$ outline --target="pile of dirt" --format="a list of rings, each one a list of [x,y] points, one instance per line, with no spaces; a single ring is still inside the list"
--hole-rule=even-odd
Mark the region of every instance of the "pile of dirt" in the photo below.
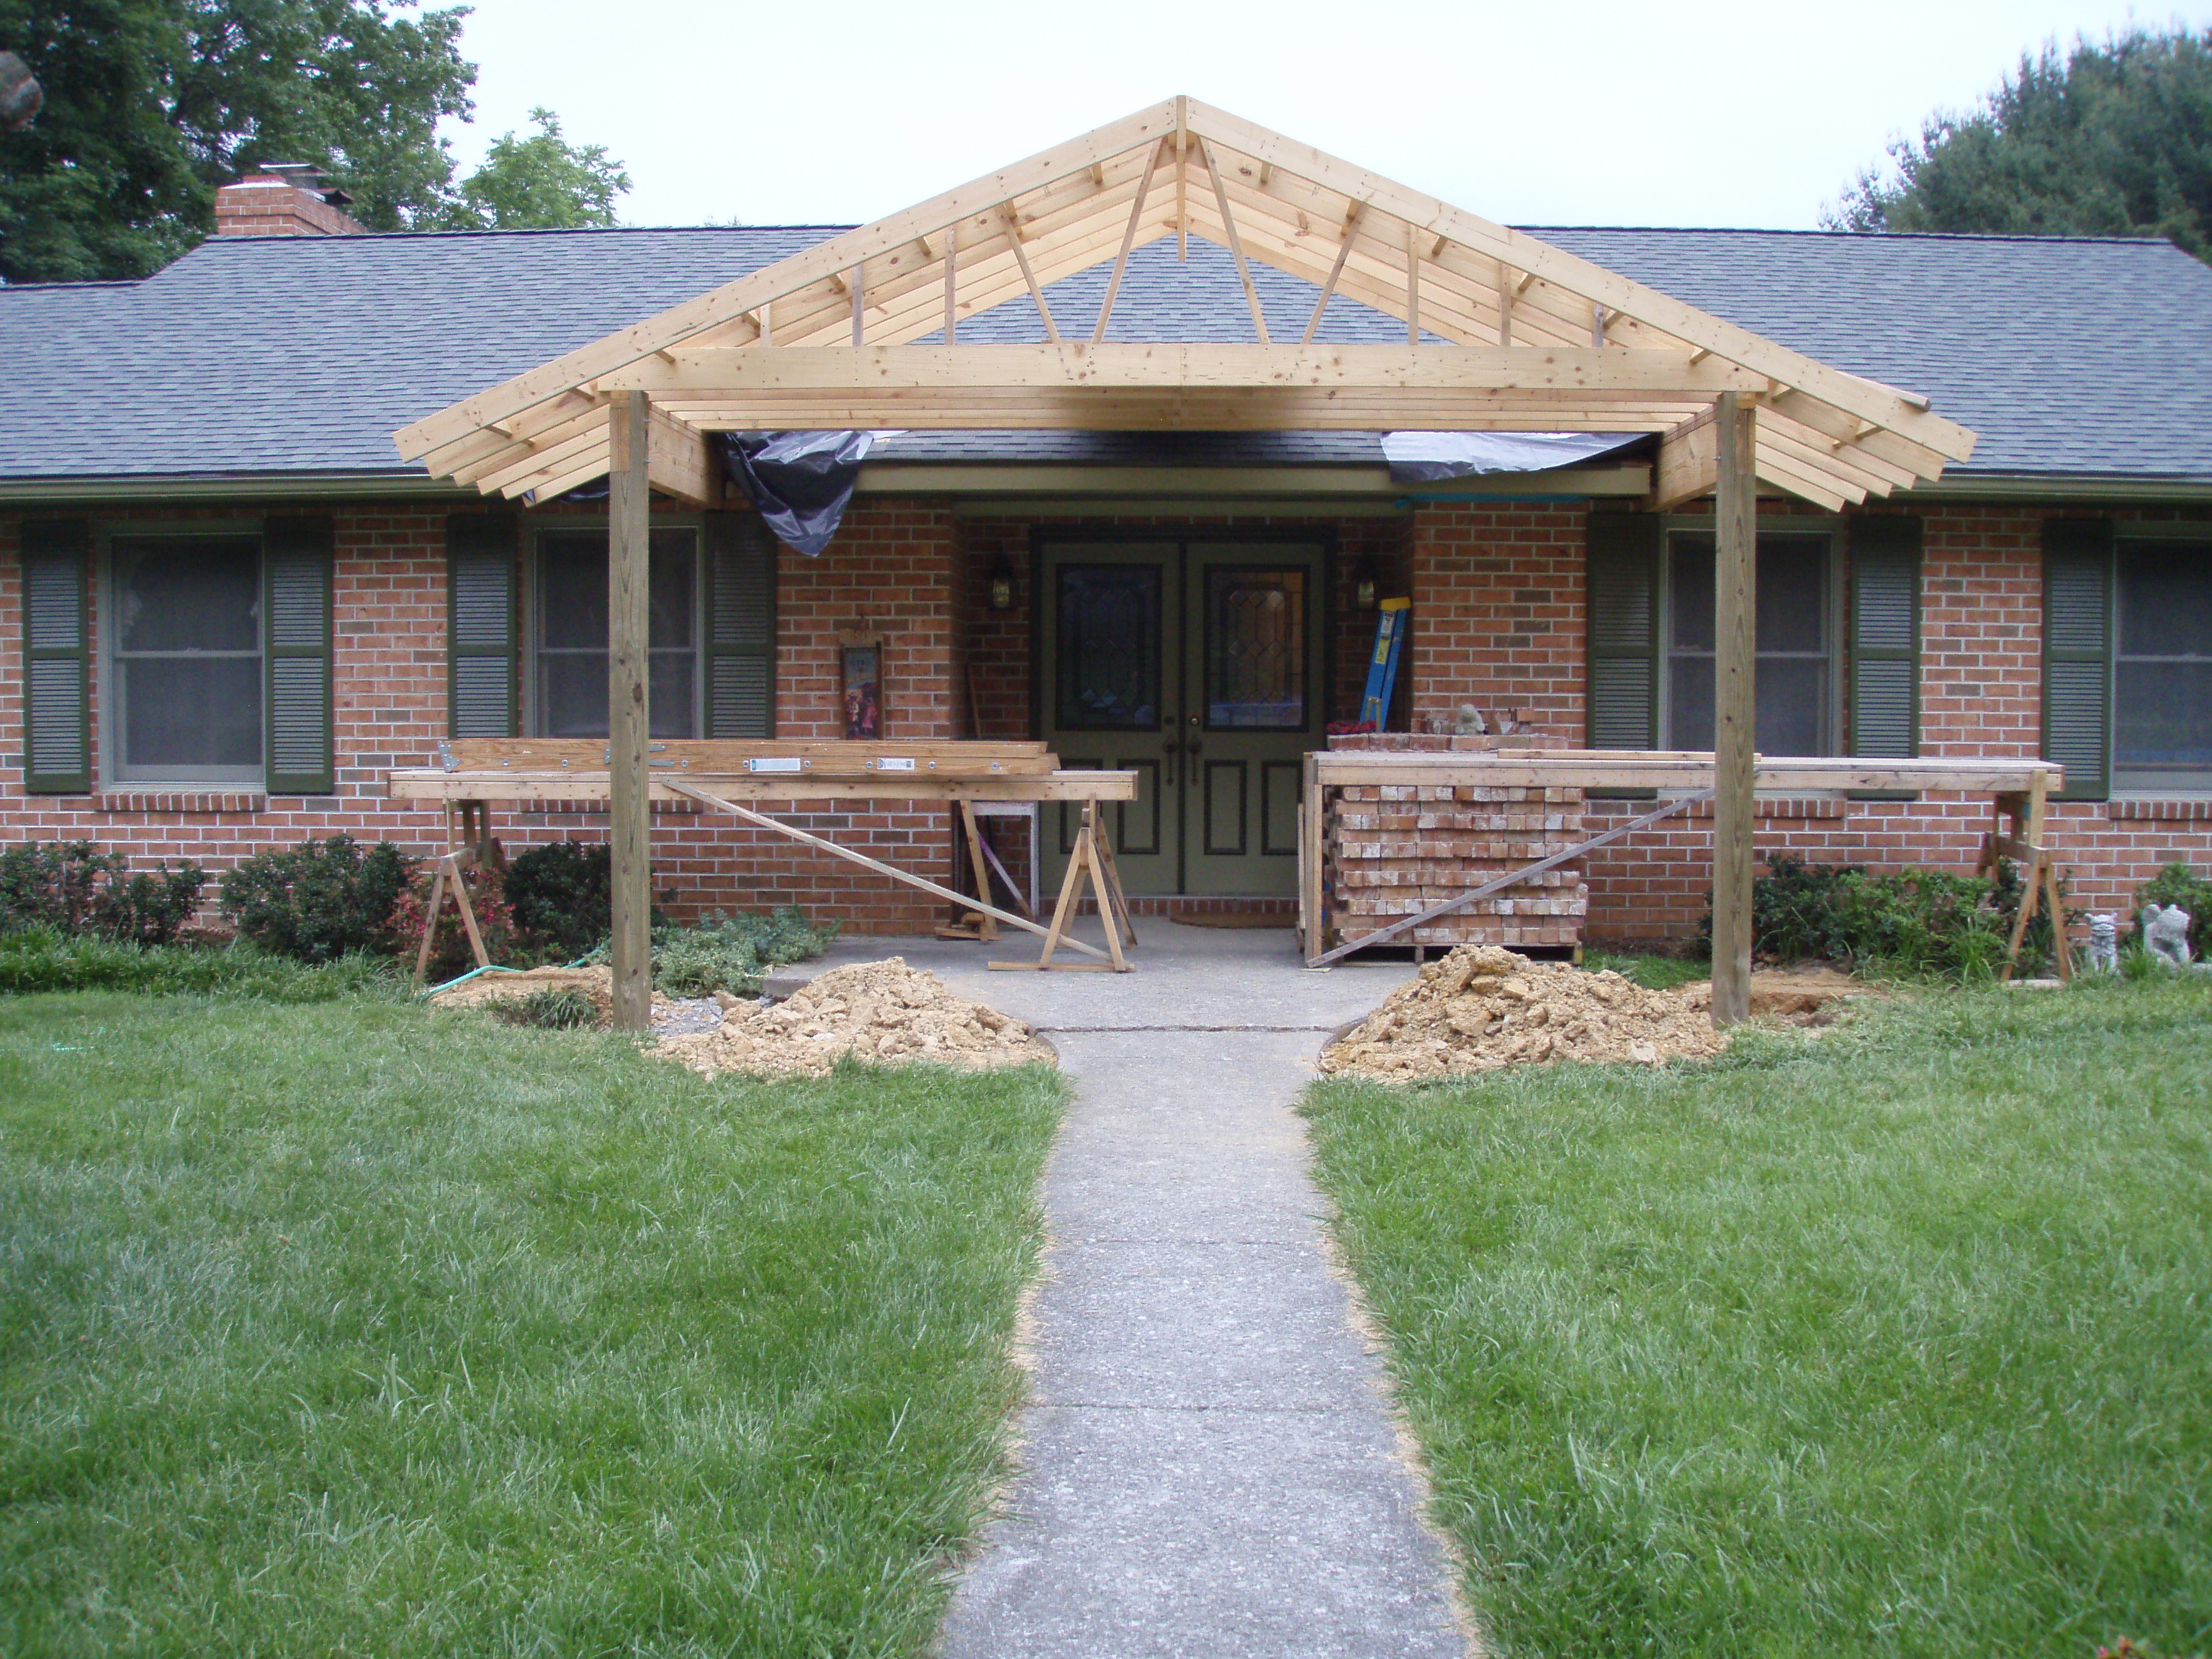
[[[958,997],[938,977],[896,958],[830,969],[774,1006],[727,1006],[721,1024],[712,1030],[665,1038],[652,1050],[710,1077],[724,1073],[824,1074],[847,1053],[876,1063],[926,1061],[963,1066],[995,1066],[1057,1060],[1054,1053],[1027,1024],[988,1007]]]
[[[497,1000],[524,998],[539,990],[572,988],[581,992],[593,1002],[603,1024],[612,1018],[611,970],[605,966],[581,968],[542,968],[517,972],[486,972],[438,989],[427,999],[432,1006],[441,1007],[473,1007]]]
[[[1466,945],[1423,968],[1418,979],[1398,988],[1373,1014],[1323,1048],[1321,1070],[1401,1081],[1565,1060],[1658,1065],[1675,1058],[1709,1058],[1725,1045],[1709,1023],[1710,985],[1700,983],[1663,992],[1648,990],[1611,971],[1590,973],[1562,964],[1539,963],[1497,945]]]

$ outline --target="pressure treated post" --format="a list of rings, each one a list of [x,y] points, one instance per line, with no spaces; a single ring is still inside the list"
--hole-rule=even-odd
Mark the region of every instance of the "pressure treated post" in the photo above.
[[[1716,533],[1715,766],[1711,1019],[1716,1028],[1735,1024],[1747,1017],[1752,938],[1755,713],[1755,544],[1754,414],[1751,403],[1729,392],[1719,397]]]
[[[650,871],[648,850],[648,639],[649,489],[647,479],[647,398],[642,392],[620,395],[611,405],[609,591],[609,687],[613,1025],[617,1030],[644,1034],[650,1024]]]

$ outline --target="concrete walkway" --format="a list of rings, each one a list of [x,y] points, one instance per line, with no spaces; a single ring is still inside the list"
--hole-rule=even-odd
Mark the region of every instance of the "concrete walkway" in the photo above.
[[[1354,1329],[1349,1295],[1328,1267],[1302,1124],[1290,1109],[1328,1030],[1370,1008],[1411,970],[1401,963],[1305,973],[1284,932],[1194,929],[1146,917],[1133,974],[991,974],[983,957],[1024,955],[1021,936],[991,947],[927,940],[845,940],[823,967],[895,953],[1045,1031],[1059,1048],[1077,1098],[1047,1173],[1044,1201],[1051,1238],[1037,1308],[1036,1377],[1022,1425],[1024,1474],[958,1593],[939,1648],[945,1659],[1135,1659],[1135,1656],[1462,1656],[1468,1646],[1453,1620],[1444,1554],[1416,1521],[1417,1492],[1378,1394],[1379,1366]]]

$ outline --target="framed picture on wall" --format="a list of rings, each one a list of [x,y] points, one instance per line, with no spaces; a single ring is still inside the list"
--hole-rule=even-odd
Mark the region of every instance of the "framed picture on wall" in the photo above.
[[[875,637],[862,639],[848,637],[841,639],[839,649],[843,708],[843,734],[847,738],[875,739],[884,736],[882,670],[882,640]]]

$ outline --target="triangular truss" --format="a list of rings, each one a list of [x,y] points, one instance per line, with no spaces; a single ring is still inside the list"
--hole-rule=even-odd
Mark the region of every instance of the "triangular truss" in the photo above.
[[[1648,431],[1662,434],[1656,504],[1685,501],[1714,486],[1717,398],[1729,392],[1756,404],[1756,472],[1765,483],[1832,509],[1932,478],[1972,453],[1973,434],[1930,411],[1925,399],[1832,368],[1584,260],[1188,98],[1176,98],[882,221],[844,233],[470,398],[395,434],[402,456],[484,492],[545,499],[609,471],[611,400],[643,391],[654,415],[648,449],[655,488],[703,501],[712,476],[702,434],[714,428],[1474,429]],[[1255,335],[1250,344],[1106,343],[1107,327],[1132,251],[1171,234],[1227,248],[1243,283]],[[1260,261],[1317,285],[1322,300],[1299,339],[1271,334],[1249,267]],[[1407,322],[1405,346],[1314,343],[1322,309],[1337,294]],[[1042,345],[972,344],[959,337],[966,320],[1024,295],[1034,298],[1048,340]],[[1054,317],[1045,289],[1061,277],[1110,262],[1106,299],[1096,319]]]

